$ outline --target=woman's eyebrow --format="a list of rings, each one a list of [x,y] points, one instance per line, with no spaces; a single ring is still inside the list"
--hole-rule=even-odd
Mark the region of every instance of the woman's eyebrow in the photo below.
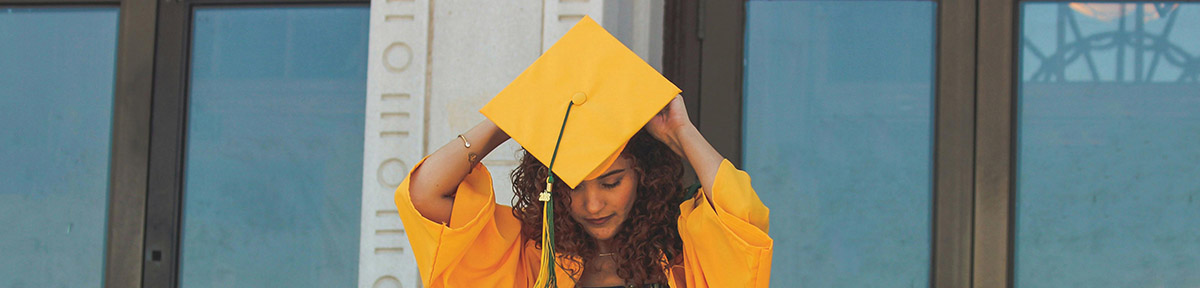
[[[614,170],[606,173],[596,178],[598,179],[605,178],[619,173],[625,171],[625,169],[617,169],[619,170]]]

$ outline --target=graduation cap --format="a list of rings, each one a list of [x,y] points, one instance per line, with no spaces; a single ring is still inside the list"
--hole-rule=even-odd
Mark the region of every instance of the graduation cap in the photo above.
[[[535,287],[549,287],[556,284],[554,266],[552,185],[556,176],[572,189],[585,180],[593,179],[607,170],[618,157],[632,136],[682,91],[636,55],[589,17],[585,16],[550,48],[487,104],[480,111],[532,155],[550,169],[545,190],[538,195],[543,204],[542,264]]]

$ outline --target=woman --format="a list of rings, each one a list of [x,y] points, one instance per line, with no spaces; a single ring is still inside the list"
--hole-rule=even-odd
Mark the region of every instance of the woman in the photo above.
[[[768,212],[751,187],[749,177],[724,159],[690,122],[681,97],[677,96],[632,139],[616,161],[599,177],[581,182],[573,191],[559,181],[553,189],[570,196],[554,198],[555,247],[558,257],[556,273],[559,287],[665,286],[676,287],[768,287],[772,241],[767,234]],[[530,287],[537,276],[540,261],[541,208],[536,195],[545,188],[547,168],[526,152],[512,177],[517,202],[513,208],[495,204],[490,175],[478,161],[509,137],[487,119],[417,164],[399,187],[394,197],[426,287]],[[683,170],[680,158],[687,159],[699,177],[702,192],[686,200],[679,181]]]

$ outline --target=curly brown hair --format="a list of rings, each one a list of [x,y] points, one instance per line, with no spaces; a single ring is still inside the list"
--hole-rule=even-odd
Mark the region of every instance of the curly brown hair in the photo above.
[[[633,159],[634,169],[638,176],[635,200],[627,218],[612,239],[618,276],[626,281],[626,285],[666,284],[665,269],[678,260],[682,250],[682,242],[677,229],[677,218],[680,214],[679,203],[683,194],[681,179],[684,171],[680,157],[664,144],[652,137],[644,131],[640,131],[630,140],[623,153]],[[521,234],[525,241],[534,241],[535,246],[541,249],[542,205],[537,196],[545,187],[548,168],[526,151],[522,151],[521,163],[510,175],[515,192],[512,214],[522,222]],[[559,259],[572,262],[577,265],[559,267],[587,267],[588,262],[598,256],[596,240],[586,233],[583,227],[570,216],[571,197],[554,197],[555,252],[561,253]],[[554,191],[570,191],[569,187],[561,181],[556,181]],[[577,280],[583,272],[578,269],[565,268]]]

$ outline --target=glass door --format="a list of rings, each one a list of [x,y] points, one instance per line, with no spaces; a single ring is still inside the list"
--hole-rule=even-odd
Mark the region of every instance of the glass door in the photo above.
[[[747,1],[746,6],[743,112],[743,167],[754,179],[754,187],[772,212],[770,234],[774,240],[772,287],[930,287],[932,245],[934,120],[936,71],[937,2],[930,1]]]
[[[368,20],[368,7],[317,7],[195,8],[193,18],[186,137],[183,172],[183,192],[179,278],[179,287],[343,287],[357,285],[362,172]]]
[[[113,114],[119,7],[60,8],[0,8],[0,132],[0,204],[0,287],[101,287],[104,274]]]
[[[1200,65],[1200,4],[1173,2],[1028,2],[1020,4],[1016,147],[1014,286],[1020,287],[1200,287],[1200,212]]]

